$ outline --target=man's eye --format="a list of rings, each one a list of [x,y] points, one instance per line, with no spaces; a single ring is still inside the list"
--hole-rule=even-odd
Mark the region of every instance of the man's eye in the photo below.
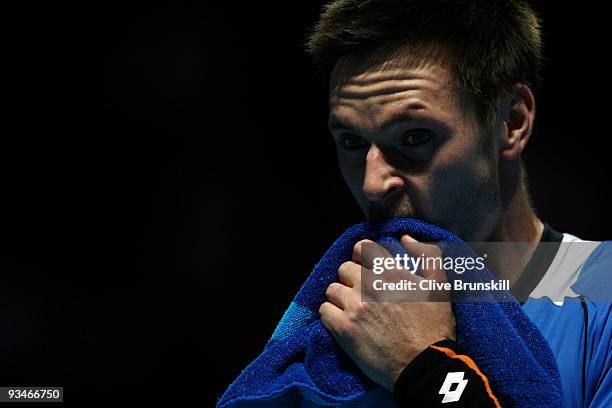
[[[362,138],[358,136],[345,136],[340,140],[340,144],[347,150],[355,150],[366,147],[370,144],[367,141]]]
[[[403,141],[403,145],[411,146],[415,146],[423,144],[431,140],[433,136],[427,132],[412,132],[407,134]]]

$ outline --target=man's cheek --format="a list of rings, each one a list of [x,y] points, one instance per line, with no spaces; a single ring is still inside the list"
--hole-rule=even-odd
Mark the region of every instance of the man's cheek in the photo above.
[[[449,214],[455,206],[461,189],[465,184],[466,176],[456,173],[457,169],[451,168],[441,168],[436,171],[423,184],[421,190],[422,202],[418,205],[426,218],[431,222],[438,225],[442,225],[442,223],[446,223]]]
[[[339,166],[344,180],[352,194],[359,204],[363,207],[362,202],[366,201],[364,195],[363,189],[364,177],[364,166],[348,161],[344,162],[340,162]]]
[[[463,212],[471,212],[471,210],[479,205],[478,200],[482,199],[483,195],[478,185],[478,179],[474,174],[474,166],[467,163],[457,163],[448,167],[439,173],[437,180],[433,185],[435,189],[433,193],[434,201],[438,204],[437,208],[438,216],[446,221],[444,223],[456,224],[469,214]]]

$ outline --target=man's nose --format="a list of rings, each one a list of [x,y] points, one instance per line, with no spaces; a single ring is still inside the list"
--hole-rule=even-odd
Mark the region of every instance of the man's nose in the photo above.
[[[372,143],[366,157],[366,161],[363,190],[366,197],[369,201],[374,202],[381,201],[389,195],[404,188],[405,182],[394,167],[390,164],[382,150],[376,145]]]

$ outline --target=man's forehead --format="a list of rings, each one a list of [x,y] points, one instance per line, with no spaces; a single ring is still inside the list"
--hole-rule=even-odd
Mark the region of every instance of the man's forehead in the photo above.
[[[386,50],[357,54],[350,54],[340,57],[334,66],[330,79],[330,90],[346,83],[355,82],[366,83],[381,80],[407,79],[411,77],[427,76],[433,79],[438,78],[444,81],[449,81],[452,76],[448,64],[448,60],[442,52],[421,51],[420,53],[408,51],[400,48],[393,51]]]
[[[329,90],[330,108],[340,104],[364,101],[379,105],[403,101],[406,97],[426,97],[430,99],[438,99],[447,98],[454,90],[452,76],[449,69],[438,63],[431,62],[421,63],[405,62],[405,57],[398,58],[371,60],[357,60],[352,56],[340,58],[336,65],[330,78]]]
[[[330,81],[328,129],[333,132],[341,132],[343,128],[357,133],[364,132],[397,132],[396,126],[437,126],[441,128],[448,127],[453,123],[472,123],[475,118],[473,98],[455,83],[454,77],[447,65],[433,60],[419,64],[408,63],[404,65],[400,64],[401,60],[395,60],[391,63],[387,63],[351,65],[354,59],[348,58],[338,61]]]
[[[337,78],[330,80],[330,97],[332,100],[345,99],[363,99],[380,97],[395,98],[393,97],[401,98],[402,95],[411,92],[428,91],[434,93],[438,93],[451,89],[451,84],[448,80],[444,72],[438,72],[437,70],[419,69],[397,69],[381,71],[375,70],[358,73],[352,76],[347,76],[343,78]]]
[[[357,69],[350,66],[346,67],[338,66],[331,78],[330,85],[330,115],[328,124],[330,129],[342,127],[349,122],[346,118],[353,116],[357,114],[361,117],[370,117],[381,123],[391,123],[395,120],[402,119],[406,121],[411,120],[408,114],[413,115],[421,110],[434,112],[445,106],[452,101],[454,90],[448,69],[438,65],[430,64],[418,66],[399,66],[395,64],[386,64]],[[347,64],[350,60],[339,61],[339,64]]]

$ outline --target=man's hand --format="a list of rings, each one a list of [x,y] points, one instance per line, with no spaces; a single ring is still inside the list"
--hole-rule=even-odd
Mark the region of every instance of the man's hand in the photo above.
[[[333,283],[327,288],[326,295],[329,300],[321,305],[319,311],[323,325],[329,330],[344,350],[370,379],[391,391],[403,369],[422,351],[435,342],[445,339],[455,339],[455,321],[450,301],[428,301],[427,294],[419,293],[418,301],[414,300],[399,302],[377,301],[384,294],[368,289],[368,302],[361,302],[361,267],[372,269],[373,259],[380,256],[392,257],[384,248],[368,240],[362,240],[355,245],[352,260],[341,265],[338,272],[340,283]],[[401,241],[410,256],[441,256],[438,246],[419,243],[408,235],[404,235]],[[402,278],[417,282],[424,279],[434,279],[438,282],[446,281],[445,271],[436,270],[423,270],[423,276],[405,274]],[[362,253],[362,243],[367,243],[368,250]],[[437,294],[433,293],[431,299]]]

